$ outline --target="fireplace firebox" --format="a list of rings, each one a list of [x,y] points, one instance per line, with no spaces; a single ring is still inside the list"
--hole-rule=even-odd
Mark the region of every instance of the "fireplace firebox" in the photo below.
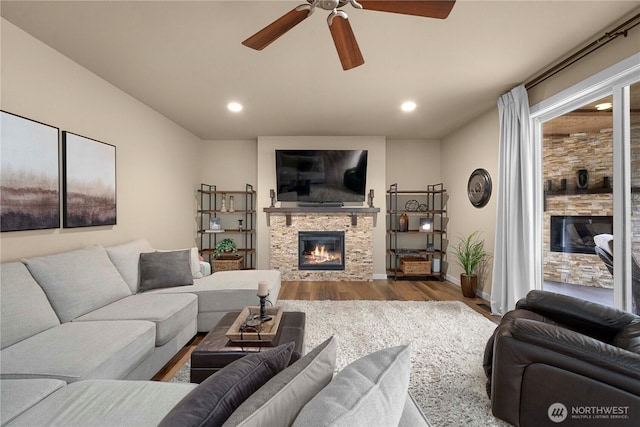
[[[599,234],[612,234],[613,230],[613,218],[610,216],[551,216],[550,225],[550,250],[553,252],[595,254],[595,243],[593,237]]]
[[[344,244],[345,238],[344,231],[299,231],[298,236],[298,270],[345,270],[344,258]]]

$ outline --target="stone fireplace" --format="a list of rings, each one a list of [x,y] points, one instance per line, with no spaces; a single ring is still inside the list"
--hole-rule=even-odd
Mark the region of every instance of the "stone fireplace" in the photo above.
[[[344,270],[344,231],[298,231],[298,270]]]
[[[294,208],[265,208],[270,229],[270,268],[280,270],[283,281],[373,281],[373,234],[376,216],[380,208],[312,208],[296,207]]]

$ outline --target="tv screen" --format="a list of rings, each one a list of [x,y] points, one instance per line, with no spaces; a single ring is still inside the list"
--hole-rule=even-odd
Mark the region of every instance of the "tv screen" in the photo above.
[[[276,165],[277,197],[278,201],[292,201],[318,203],[351,202],[361,202],[365,200],[367,164],[367,150],[276,150]]]

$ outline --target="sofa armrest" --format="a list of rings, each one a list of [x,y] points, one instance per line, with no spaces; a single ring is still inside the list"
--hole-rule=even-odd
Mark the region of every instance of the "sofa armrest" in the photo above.
[[[518,302],[516,308],[527,310],[537,313],[569,328],[599,339],[611,343],[616,335],[626,326],[634,321],[640,321],[640,317],[624,311],[569,296],[543,291],[535,290],[529,292],[527,296]]]
[[[211,264],[207,262],[203,261],[199,261],[200,269],[200,271],[203,277],[204,277],[208,276],[212,274],[211,268]]]

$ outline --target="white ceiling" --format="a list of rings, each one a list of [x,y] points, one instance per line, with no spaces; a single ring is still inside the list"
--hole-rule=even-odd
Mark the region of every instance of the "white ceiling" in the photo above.
[[[458,0],[447,20],[443,20],[345,8],[366,64],[345,72],[341,68],[326,22],[327,12],[320,10],[261,52],[244,47],[240,42],[304,1],[2,1],[0,11],[4,18],[205,140],[255,139],[259,135],[380,135],[395,139],[439,139],[496,105],[498,96],[528,79],[575,48],[598,37],[639,5],[639,1],[482,1]],[[400,112],[400,102],[411,99],[419,105],[411,115]],[[230,100],[243,103],[244,112],[233,115],[225,107]]]

